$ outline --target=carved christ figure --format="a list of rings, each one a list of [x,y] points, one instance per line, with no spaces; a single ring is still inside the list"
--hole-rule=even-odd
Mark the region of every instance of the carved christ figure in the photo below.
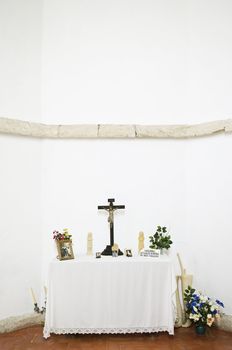
[[[113,215],[113,213],[115,209],[112,209],[110,206],[110,208],[106,210],[109,212],[108,221],[110,224],[113,224],[113,218],[114,220]]]

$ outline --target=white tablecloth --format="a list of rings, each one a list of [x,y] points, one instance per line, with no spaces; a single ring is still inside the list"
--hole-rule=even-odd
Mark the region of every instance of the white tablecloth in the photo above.
[[[123,257],[103,257],[99,259],[86,257],[65,261],[53,261],[50,265],[47,306],[44,330],[44,338],[50,337],[50,333],[62,334],[87,333],[134,333],[166,331],[174,335],[174,313],[173,296],[175,292],[176,286],[172,263],[168,257],[155,258],[145,257]]]

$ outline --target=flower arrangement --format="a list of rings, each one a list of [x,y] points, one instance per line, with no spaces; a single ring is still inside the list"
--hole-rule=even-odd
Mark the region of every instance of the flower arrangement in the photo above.
[[[53,233],[53,239],[58,240],[56,241],[67,240],[71,240],[72,234],[71,236],[68,232],[68,229],[63,229],[63,233],[58,232],[60,231],[54,230]]]
[[[196,292],[196,290],[188,286],[184,293],[184,299],[186,303],[186,312],[190,320],[193,320],[196,325],[206,325],[211,327],[215,320],[220,319],[221,309],[225,305],[221,301],[217,300],[213,301],[212,299],[205,295],[200,292]]]
[[[149,237],[150,242],[151,244],[149,247],[153,249],[169,249],[172,243],[171,236],[167,234],[167,228],[165,227],[157,226],[156,233],[152,236]]]

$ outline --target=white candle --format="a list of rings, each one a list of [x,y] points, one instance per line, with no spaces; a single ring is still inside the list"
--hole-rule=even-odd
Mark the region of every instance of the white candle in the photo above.
[[[33,303],[36,304],[37,303],[36,300],[34,292],[32,288],[29,290],[31,290],[32,300],[33,298]]]
[[[45,299],[47,296],[47,287],[45,285],[44,287]]]

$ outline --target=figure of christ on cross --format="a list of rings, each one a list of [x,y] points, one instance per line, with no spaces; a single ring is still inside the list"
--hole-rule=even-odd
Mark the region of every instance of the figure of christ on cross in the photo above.
[[[115,199],[111,198],[112,199],[108,199],[109,205],[103,206],[98,206],[98,209],[103,209],[108,211],[109,212],[108,221],[110,224],[110,245],[107,245],[103,252],[100,254],[105,255],[112,255],[112,248],[114,244],[114,211],[118,209],[125,209],[125,205],[114,205]],[[118,253],[118,255],[123,255],[123,254],[119,248]]]

